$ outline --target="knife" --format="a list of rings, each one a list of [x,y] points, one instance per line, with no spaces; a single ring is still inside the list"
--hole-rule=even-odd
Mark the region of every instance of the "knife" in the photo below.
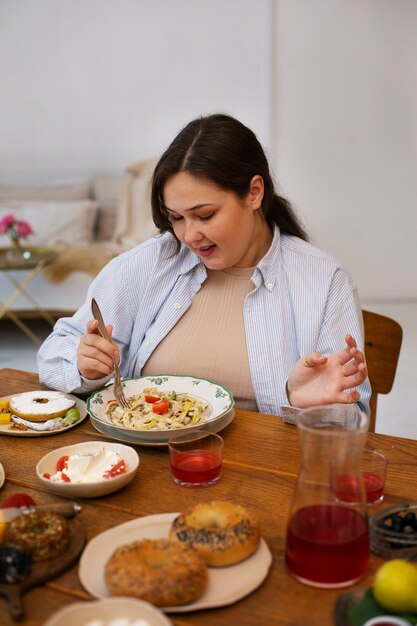
[[[0,523],[8,523],[16,517],[20,515],[38,511],[50,511],[58,513],[68,518],[73,517],[81,511],[82,507],[77,503],[72,502],[68,503],[22,507],[21,508],[13,507],[4,508],[0,509]]]

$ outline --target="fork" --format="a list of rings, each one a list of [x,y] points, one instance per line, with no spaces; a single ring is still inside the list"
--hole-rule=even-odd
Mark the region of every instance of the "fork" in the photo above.
[[[126,410],[130,409],[130,404],[124,393],[121,381],[120,368],[118,363],[114,357],[113,358],[115,377],[113,388],[115,397],[119,404]],[[112,342],[107,332],[105,324],[99,307],[94,297],[91,302],[93,317],[98,321],[100,333],[107,341]]]

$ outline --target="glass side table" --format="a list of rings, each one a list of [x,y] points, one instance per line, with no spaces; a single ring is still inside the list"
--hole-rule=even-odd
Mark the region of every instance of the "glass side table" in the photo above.
[[[4,302],[0,299],[0,320],[6,316],[14,322],[36,345],[40,346],[42,341],[22,320],[18,315],[11,310],[12,305],[21,294],[27,301],[31,303],[37,313],[53,326],[56,320],[46,311],[42,307],[31,294],[27,291],[27,287],[46,265],[50,263],[58,256],[58,252],[52,248],[42,247],[28,247],[21,256],[16,253],[13,248],[0,248],[0,272],[7,278],[13,289],[8,297]],[[16,270],[23,270],[23,278],[18,280],[12,272]]]

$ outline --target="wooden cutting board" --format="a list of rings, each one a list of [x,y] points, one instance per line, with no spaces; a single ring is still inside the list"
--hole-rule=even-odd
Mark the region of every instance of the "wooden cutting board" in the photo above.
[[[70,540],[69,545],[66,551],[60,555],[52,559],[33,563],[29,574],[22,582],[14,584],[0,583],[0,596],[4,597],[7,601],[10,614],[13,620],[19,620],[24,616],[25,610],[23,602],[23,594],[34,587],[40,586],[52,579],[60,575],[72,566],[78,559],[85,544],[85,534],[83,526],[77,518],[67,519],[70,532]]]

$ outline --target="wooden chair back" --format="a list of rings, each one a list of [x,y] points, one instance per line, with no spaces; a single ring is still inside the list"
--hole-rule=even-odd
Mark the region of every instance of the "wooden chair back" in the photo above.
[[[367,310],[363,310],[364,329],[365,337],[365,354],[368,370],[368,374],[372,389],[372,393],[370,401],[370,418],[369,431],[374,433],[375,429],[376,418],[377,396],[379,393],[386,394],[390,392],[392,388],[395,376],[402,340],[403,332],[399,323],[390,318]]]

